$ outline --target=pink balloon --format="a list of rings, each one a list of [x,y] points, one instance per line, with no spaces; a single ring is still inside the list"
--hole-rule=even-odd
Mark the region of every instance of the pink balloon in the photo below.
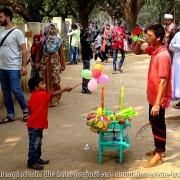
[[[91,92],[92,91],[96,90],[98,83],[96,79],[92,78],[88,83],[88,88]]]
[[[99,78],[101,75],[101,71],[98,69],[93,69],[92,72],[92,77],[95,78]]]
[[[107,84],[109,81],[110,80],[108,76],[103,74],[101,74],[101,76],[96,80],[100,83],[103,84]]]

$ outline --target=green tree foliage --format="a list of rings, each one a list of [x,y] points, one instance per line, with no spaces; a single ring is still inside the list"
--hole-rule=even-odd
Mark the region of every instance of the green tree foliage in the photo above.
[[[171,13],[175,16],[176,22],[179,22],[180,0],[4,0],[0,0],[1,5],[8,6],[13,9],[13,11],[18,15],[15,20],[19,20],[21,18],[28,22],[41,22],[46,19],[46,21],[50,21],[52,17],[56,16],[60,16],[64,21],[69,15],[73,17],[76,22],[80,22],[83,26],[83,27],[87,27],[89,18],[92,11],[93,11],[91,17],[95,17],[101,15],[99,14],[104,14],[105,19],[109,15],[112,20],[117,19],[121,19],[121,18],[125,20],[127,24],[127,28],[131,31],[135,26],[137,22],[137,16],[138,18],[138,22],[144,25],[155,22],[159,23],[162,21],[164,13]]]
[[[105,12],[113,19],[111,20],[117,19],[121,19],[123,16],[123,9],[121,3],[123,1],[119,0],[99,0],[97,3],[97,7],[101,12]]]
[[[97,0],[35,0],[4,0],[0,0],[1,5],[7,6],[13,9],[13,11],[24,19],[25,21],[30,22],[42,22],[43,18],[47,17],[50,18],[54,16],[60,16],[64,19],[69,15],[73,16],[77,21],[81,22],[83,26],[87,27],[88,21],[88,17],[95,5]]]
[[[146,26],[149,24],[156,23],[162,24],[163,23],[164,15],[166,14],[170,14],[174,15],[174,21],[175,23],[179,23],[180,9],[180,1],[178,0],[149,0],[148,3],[149,4],[144,5],[140,11],[138,17],[138,22],[143,25]]]
[[[43,17],[47,16],[49,17],[51,12],[52,12],[55,6],[57,6],[58,0],[35,0],[37,1],[31,0],[4,0],[0,0],[0,4],[4,6],[11,7],[14,12],[15,13],[22,17],[25,21],[30,22],[41,22],[43,18]]]
[[[103,0],[101,1],[99,0],[98,3],[101,11],[105,11],[114,19],[119,19],[123,18],[126,22],[126,25],[129,30],[132,31],[136,24],[138,14],[141,8],[145,3],[145,1],[143,0]]]

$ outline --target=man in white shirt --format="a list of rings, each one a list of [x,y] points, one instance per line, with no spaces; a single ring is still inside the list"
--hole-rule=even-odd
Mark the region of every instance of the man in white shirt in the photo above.
[[[1,43],[3,39],[7,34],[7,33],[14,29],[11,33],[7,36],[3,43],[0,47],[0,81],[4,97],[4,101],[7,112],[7,117],[1,121],[0,120],[0,124],[2,124],[15,121],[15,114],[13,101],[12,96],[12,91],[15,96],[23,112],[23,121],[26,122],[28,118],[28,109],[24,96],[20,87],[20,81],[21,75],[23,76],[27,74],[27,70],[26,66],[27,60],[26,46],[24,37],[23,33],[19,30],[14,28],[12,22],[13,13],[12,12],[9,8],[3,8],[1,9],[0,10],[0,25],[5,27],[3,28],[5,29],[0,30],[0,41]]]

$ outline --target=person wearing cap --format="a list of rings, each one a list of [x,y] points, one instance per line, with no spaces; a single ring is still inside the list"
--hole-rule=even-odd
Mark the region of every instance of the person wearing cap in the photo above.
[[[180,80],[179,76],[180,72],[180,32],[177,32],[173,39],[171,41],[169,47],[170,50],[173,51],[174,55],[173,55],[172,72],[172,99],[175,100],[179,99],[180,97]],[[172,106],[176,109],[180,109],[180,100],[176,105]]]
[[[173,15],[169,14],[165,14],[164,17],[164,23],[165,27],[164,25],[165,31],[165,37],[164,42],[169,51],[170,54],[171,58],[172,60],[173,58],[173,52],[170,50],[169,49],[169,45],[170,43],[177,31],[176,32],[175,26],[172,21],[173,19]]]

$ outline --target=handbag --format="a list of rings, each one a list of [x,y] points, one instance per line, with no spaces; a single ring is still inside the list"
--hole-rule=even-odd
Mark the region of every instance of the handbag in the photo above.
[[[14,29],[10,30],[2,40],[0,44],[0,48],[1,47],[8,35],[15,29],[17,28],[12,28]]]

